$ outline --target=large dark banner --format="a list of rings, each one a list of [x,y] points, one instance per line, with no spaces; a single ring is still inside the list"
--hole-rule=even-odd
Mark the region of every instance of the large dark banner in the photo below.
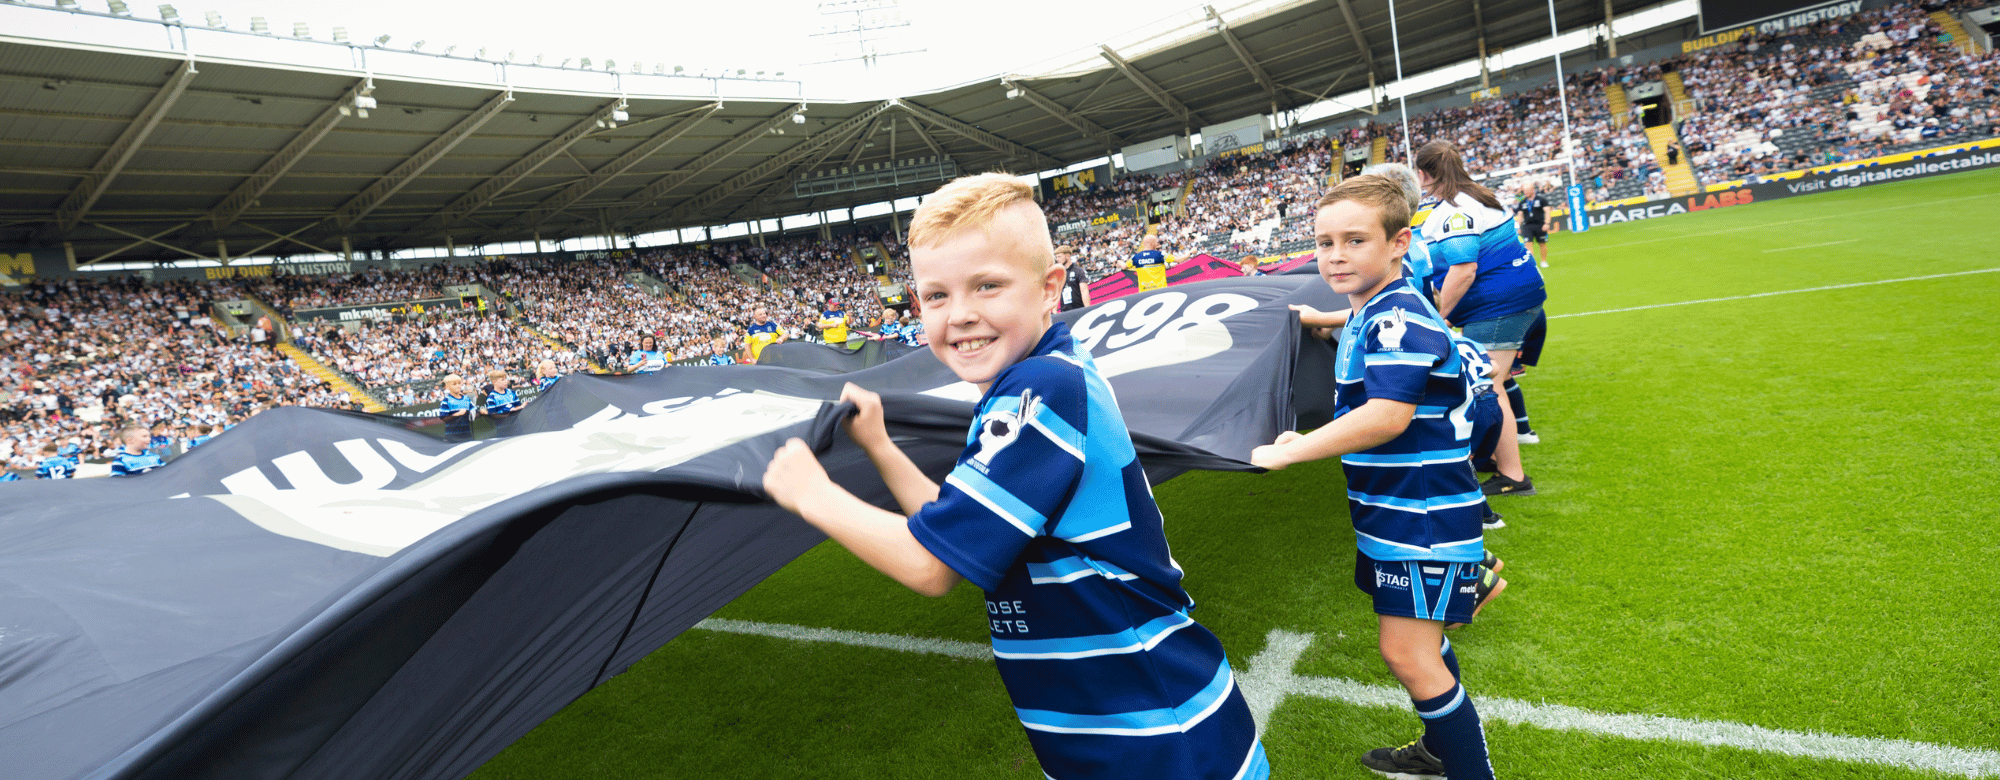
[[[835,432],[842,409],[829,402],[848,380],[882,392],[893,435],[934,479],[953,465],[978,394],[922,350],[860,370],[747,366],[671,368],[650,376],[567,376],[490,438],[450,444],[393,417],[293,408],[264,413],[156,471],[136,478],[12,483],[0,492],[0,763],[6,778],[460,778],[569,702],[664,644],[822,539],[811,527],[762,500],[758,483],[769,455],[788,436],[813,441],[833,477],[886,508],[893,503],[860,451]],[[1339,299],[1313,276],[1219,280],[1142,293],[1063,315],[1114,387],[1149,474],[1156,482],[1190,469],[1246,469],[1249,450],[1302,418],[1324,419],[1330,347],[1305,339],[1287,303],[1339,309]]]

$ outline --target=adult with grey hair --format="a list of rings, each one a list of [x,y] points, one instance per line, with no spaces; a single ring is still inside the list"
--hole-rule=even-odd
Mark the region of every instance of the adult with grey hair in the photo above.
[[[1418,213],[1422,195],[1422,189],[1413,170],[1403,163],[1380,163],[1365,167],[1360,175],[1378,175],[1396,184],[1403,192],[1413,215]],[[1421,294],[1435,302],[1435,291],[1426,285],[1426,281],[1433,273],[1434,269],[1429,250],[1419,238],[1419,232],[1413,224],[1411,245],[1404,258],[1404,266],[1412,278],[1412,286],[1418,289]]]

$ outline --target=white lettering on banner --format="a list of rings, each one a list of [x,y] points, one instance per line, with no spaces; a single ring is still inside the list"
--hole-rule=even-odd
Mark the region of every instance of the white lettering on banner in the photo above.
[[[1960,159],[1933,161],[1920,160],[1905,164],[1853,171],[1840,174],[1823,183],[1811,183],[1836,189],[1861,186],[1904,178],[2000,165],[2000,153],[1975,153]],[[1806,192],[1818,188],[1803,184],[1788,188],[1795,192]]]
[[[1116,325],[1123,331],[1106,342],[1106,347],[1116,350],[1140,341],[1157,328],[1162,335],[1222,320],[1257,307],[1255,299],[1236,293],[1219,293],[1203,297],[1186,306],[1181,305],[1188,297],[1180,291],[1165,291],[1147,297],[1129,311],[1126,299],[1114,299],[1076,321],[1071,332],[1080,347],[1092,351],[1114,328],[1113,318],[1123,313],[1123,320]]]
[[[1183,308],[1179,304],[1188,297],[1182,292],[1169,290],[1145,295],[1139,306],[1127,311],[1131,298],[1117,298],[1097,306],[1071,325],[1071,336],[1082,349],[1091,353],[1100,375],[1108,379],[1131,372],[1206,359],[1229,349],[1234,343],[1224,320],[1259,306],[1255,299],[1238,293],[1217,293],[1200,298]],[[925,395],[977,403],[983,393],[969,382],[958,382],[924,391]],[[1115,329],[1123,329],[1110,342],[1104,339]],[[1152,300],[1166,299],[1167,303],[1154,307],[1148,305]],[[1095,349],[1101,340],[1108,349],[1103,353]],[[1120,313],[1126,315],[1121,323],[1117,318]]]
[[[407,446],[387,440],[376,440],[394,459],[425,477],[400,489],[384,489],[393,479],[393,468],[362,439],[346,440],[332,445],[360,478],[345,485],[332,480],[320,459],[297,451],[271,461],[292,487],[280,489],[255,465],[222,480],[228,506],[271,532],[373,555],[388,555],[480,509],[543,486],[586,474],[657,471],[763,434],[813,419],[823,401],[759,391],[657,402],[660,412],[629,415],[612,406],[567,429],[528,434],[459,446],[433,459],[417,459]],[[445,458],[462,451],[465,456],[447,464]]]

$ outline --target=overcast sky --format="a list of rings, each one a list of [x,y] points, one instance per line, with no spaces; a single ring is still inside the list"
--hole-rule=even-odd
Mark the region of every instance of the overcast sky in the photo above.
[[[990,4],[950,0],[900,0],[901,15],[910,26],[886,32],[894,37],[877,44],[882,52],[922,49],[922,53],[884,57],[872,72],[858,65],[802,67],[834,56],[828,37],[811,35],[827,24],[854,17],[824,17],[813,0],[675,0],[648,3],[595,0],[488,0],[484,2],[445,2],[441,0],[181,0],[172,4],[189,24],[203,24],[207,11],[218,11],[233,30],[248,30],[251,16],[264,16],[274,34],[289,37],[296,22],[308,23],[315,38],[329,41],[333,26],[345,27],[352,41],[369,41],[386,34],[393,49],[422,40],[428,53],[456,44],[459,56],[487,47],[495,55],[512,50],[524,61],[541,52],[551,64],[566,58],[612,59],[685,66],[690,72],[706,68],[784,71],[788,78],[806,78],[808,94],[874,97],[924,92],[1025,68],[1200,5],[1119,0],[1012,0],[1000,14]],[[71,15],[21,10],[8,14],[6,33],[75,40]],[[135,17],[159,19],[158,0],[127,0]],[[132,26],[141,45],[159,45],[159,30]],[[83,10],[106,11],[108,0],[78,0]],[[52,6],[55,0],[26,0],[31,5]],[[1225,9],[1241,2],[1216,2]]]

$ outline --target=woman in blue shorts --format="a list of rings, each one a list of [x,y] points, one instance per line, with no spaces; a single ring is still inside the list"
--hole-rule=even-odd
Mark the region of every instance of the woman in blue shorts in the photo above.
[[[1456,148],[1448,142],[1432,141],[1417,150],[1414,167],[1420,184],[1438,203],[1421,227],[1419,237],[1428,247],[1435,268],[1428,282],[1440,313],[1488,352],[1500,382],[1508,377],[1530,329],[1542,313],[1546,292],[1536,261],[1516,234],[1514,216],[1489,189],[1475,182],[1467,172]],[[1497,473],[1481,485],[1485,495],[1533,495],[1536,489],[1522,467],[1515,427],[1503,425],[1495,456]],[[1501,399],[1504,420],[1516,416],[1504,394]]]

